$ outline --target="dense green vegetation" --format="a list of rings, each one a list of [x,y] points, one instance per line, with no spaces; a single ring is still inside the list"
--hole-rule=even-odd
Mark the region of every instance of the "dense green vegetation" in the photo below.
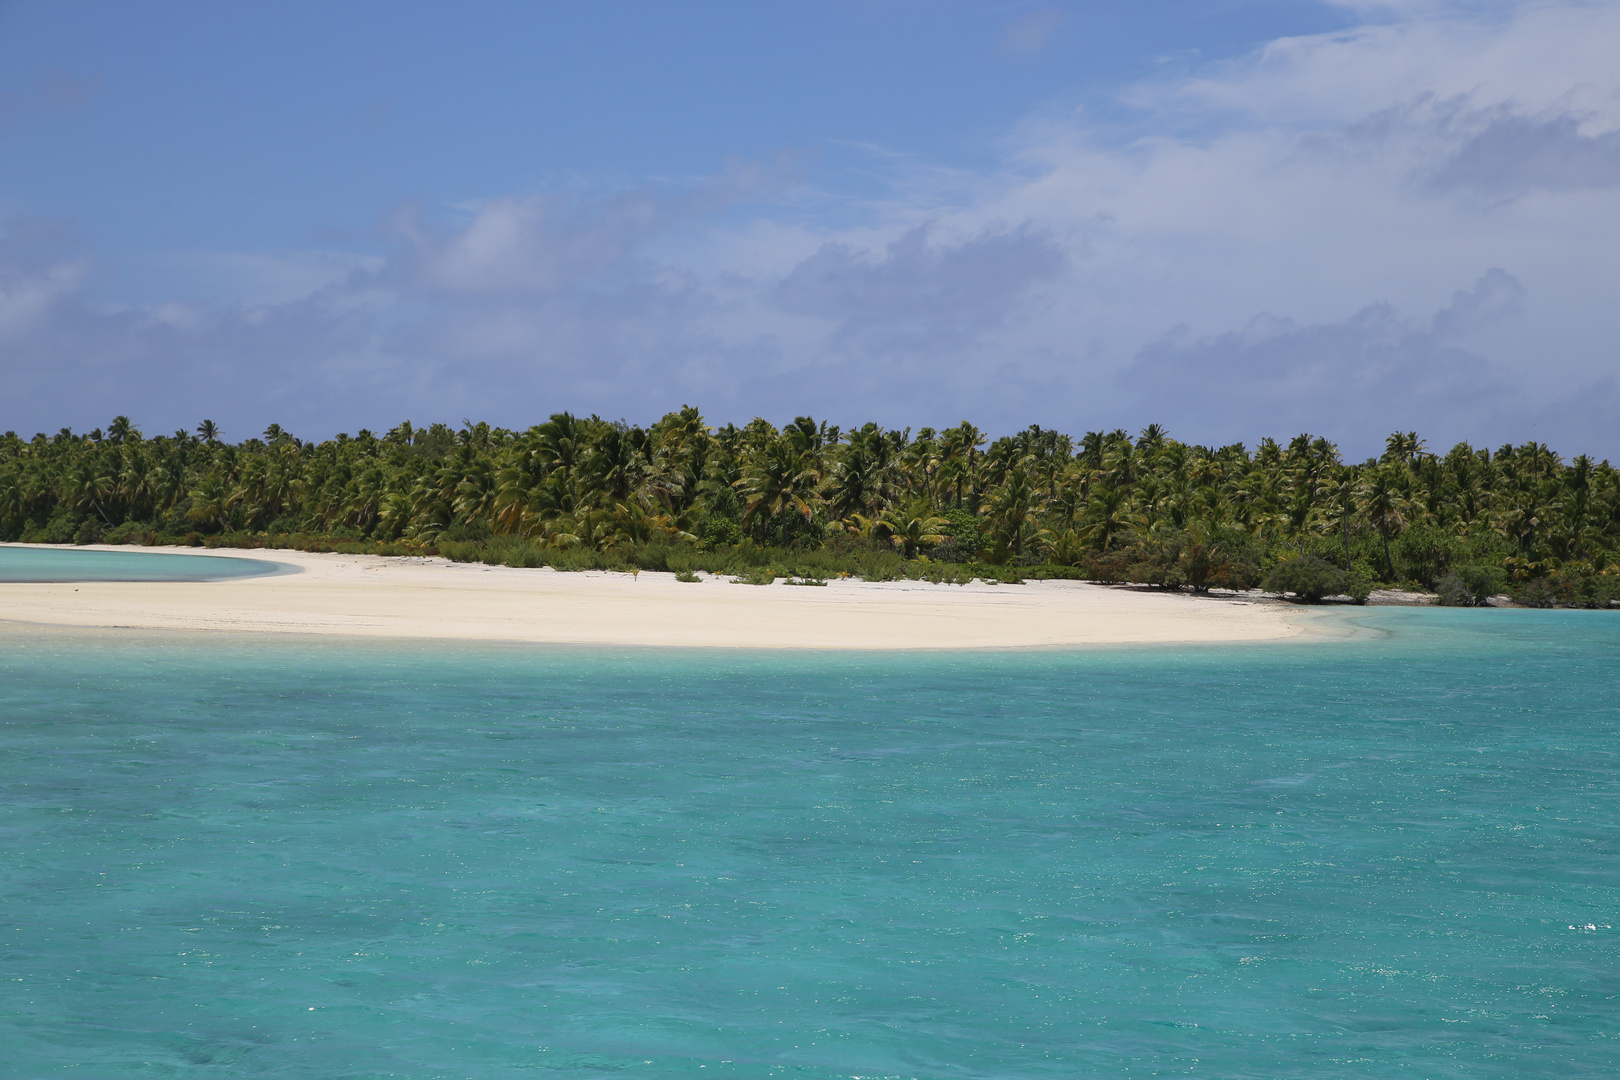
[[[54,543],[171,543],[427,554],[510,565],[670,570],[687,580],[706,570],[764,583],[781,576],[809,584],[836,575],[949,581],[1068,577],[1198,591],[1262,586],[1312,601],[1331,594],[1362,598],[1378,583],[1438,590],[1447,603],[1474,604],[1502,592],[1533,605],[1608,606],[1620,599],[1620,473],[1582,456],[1568,463],[1538,443],[1432,454],[1414,433],[1396,433],[1378,459],[1349,464],[1321,437],[1214,448],[1178,443],[1159,428],[1069,436],[1036,427],[992,441],[970,423],[943,430],[842,429],[802,417],[779,429],[763,420],[713,429],[690,407],[646,428],[560,413],[522,433],[481,424],[412,426],[309,444],[273,424],[261,437],[230,445],[212,422],[168,436],[146,437],[123,416],[102,432],[0,437],[0,540]]]

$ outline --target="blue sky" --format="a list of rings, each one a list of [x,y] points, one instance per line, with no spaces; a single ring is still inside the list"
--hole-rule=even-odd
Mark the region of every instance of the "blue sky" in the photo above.
[[[1620,457],[1614,377],[1620,217],[1620,6],[1600,3],[1244,3],[1240,0],[1070,4],[880,1],[842,4],[3,4],[0,15],[0,429],[92,428],[122,411],[153,432],[215,419],[237,437],[276,422],[307,436],[467,417],[522,427],[562,408],[644,422],[690,401],[716,422],[809,413],[845,424],[1105,427],[1166,423],[1180,438],[1214,443],[1321,432],[1359,456],[1396,428],[1418,428],[1434,444],[1533,440]]]

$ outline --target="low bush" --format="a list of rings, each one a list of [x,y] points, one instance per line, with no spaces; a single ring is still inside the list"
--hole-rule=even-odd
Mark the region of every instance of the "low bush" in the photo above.
[[[511,545],[506,548],[502,556],[502,565],[515,568],[536,568],[545,565],[546,552],[532,544],[524,543]]]
[[[155,542],[156,534],[147,526],[134,522],[125,522],[103,532],[101,543],[119,545],[132,544],[149,545]]]
[[[1279,562],[1268,575],[1264,587],[1266,591],[1279,595],[1291,594],[1307,603],[1317,603],[1327,596],[1343,593],[1347,583],[1347,576],[1343,570],[1314,555],[1302,555]]]
[[[1532,578],[1522,583],[1512,595],[1515,602],[1526,607],[1549,608],[1557,606],[1596,609],[1612,607],[1620,603],[1620,575],[1595,572],[1588,566],[1574,566],[1550,572],[1544,576]]]
[[[1366,604],[1374,587],[1375,581],[1371,574],[1357,568],[1345,575],[1345,583],[1342,591],[1354,603],[1360,605]]]
[[[482,545],[470,541],[458,540],[446,540],[441,537],[437,545],[440,555],[453,562],[474,562],[478,560]]]
[[[1024,577],[1021,571],[1017,568],[987,564],[975,563],[962,568],[961,573],[967,575],[969,580],[977,579],[986,584],[1024,584]]]
[[[1453,607],[1472,607],[1487,606],[1490,597],[1498,592],[1501,586],[1500,574],[1491,568],[1479,566],[1462,566],[1449,571],[1438,583],[1439,605]]]
[[[972,573],[956,565],[937,563],[923,564],[919,579],[938,584],[966,585],[974,579]]]
[[[1552,583],[1543,578],[1536,578],[1528,581],[1519,586],[1513,595],[1514,602],[1522,606],[1532,608],[1551,608],[1556,605],[1557,592]]]
[[[1023,572],[1026,578],[1038,580],[1087,580],[1088,576],[1084,568],[1077,566],[1048,564],[1028,568]]]
[[[1587,573],[1567,576],[1567,587],[1561,600],[1568,606],[1586,608],[1608,608],[1620,603],[1620,575]]]

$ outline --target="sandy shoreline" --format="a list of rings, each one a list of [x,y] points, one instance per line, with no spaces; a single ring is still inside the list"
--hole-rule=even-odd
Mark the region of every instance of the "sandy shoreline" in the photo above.
[[[445,560],[293,552],[149,548],[144,550],[261,559],[295,566],[300,573],[213,582],[36,584],[0,583],[0,622],[35,625],[582,644],[716,647],[890,649],[1019,648],[1074,645],[1280,641],[1301,636],[1319,615],[1277,603],[1153,593],[1067,581],[958,586],[911,582],[830,581],[826,587],[748,586],[713,577],[691,585],[659,573],[563,572],[452,563]]]

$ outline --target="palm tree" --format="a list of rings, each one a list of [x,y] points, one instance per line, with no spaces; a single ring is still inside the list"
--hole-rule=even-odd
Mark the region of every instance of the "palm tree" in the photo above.
[[[144,519],[151,513],[157,500],[159,476],[154,468],[151,460],[145,452],[137,448],[127,456],[119,480],[118,490],[124,503],[128,508],[130,516],[137,519]]]
[[[149,440],[123,415],[93,436],[0,433],[0,539],[62,535],[62,527],[127,522],[155,532],[176,528],[174,509],[188,509],[200,527],[333,531],[352,526],[375,538],[402,536],[427,544],[460,527],[468,537],[498,533],[556,545],[619,546],[700,532],[706,543],[728,543],[739,518],[787,543],[794,515],[839,522],[914,556],[945,531],[965,530],[1010,558],[1025,558],[1044,536],[1048,560],[1116,572],[1222,577],[1227,544],[1243,577],[1255,546],[1331,558],[1346,565],[1381,546],[1382,575],[1394,576],[1393,547],[1405,529],[1427,530],[1409,571],[1427,583],[1454,548],[1500,569],[1561,576],[1564,595],[1605,596],[1620,564],[1620,470],[1582,456],[1565,462],[1537,442],[1478,450],[1460,443],[1443,457],[1429,453],[1413,431],[1391,435],[1378,462],[1344,466],[1333,443],[1303,433],[1286,441],[1212,448],[1180,443],[1152,424],[1134,439],[1122,430],[1089,433],[1079,442],[1035,424],[990,443],[969,423],[938,432],[863,425],[847,432],[804,416],[779,430],[762,419],[712,430],[687,406],[645,428],[561,413],[521,434],[467,421],[460,430],[399,424],[383,440],[366,431],[306,445],[273,424],[258,438],[230,445],[214,422]]]
[[[1106,554],[1117,536],[1140,522],[1140,517],[1130,511],[1128,490],[1118,486],[1105,484],[1094,488],[1086,513],[1078,532],[1079,536],[1093,546],[1094,550]]]
[[[987,514],[997,535],[1004,539],[1015,558],[1022,558],[1024,544],[1028,536],[1027,527],[1035,522],[1043,500],[1033,485],[1024,461],[1006,472],[1003,482],[992,494]]]
[[[552,414],[548,421],[534,429],[536,439],[534,451],[543,470],[560,472],[569,479],[586,454],[585,436],[579,421],[569,413]]]
[[[954,451],[957,459],[950,477],[954,487],[956,509],[962,509],[964,482],[974,495],[974,512],[978,511],[977,498],[979,481],[977,468],[978,448],[986,444],[987,438],[983,432],[974,425],[964,420],[946,435],[954,440]]]
[[[76,463],[66,478],[65,489],[66,500],[73,509],[83,512],[93,512],[108,524],[112,522],[105,505],[116,492],[118,485],[116,477],[105,470],[103,460],[85,458]]]
[[[788,515],[796,511],[808,521],[814,512],[807,498],[815,492],[816,476],[788,439],[780,438],[769,443],[763,453],[755,456],[739,485],[746,502],[744,525],[748,525],[762,511],[780,518],[780,545],[786,548]]]
[[[880,523],[886,531],[891,542],[901,547],[905,559],[915,558],[919,544],[937,544],[946,539],[943,530],[948,527],[948,522],[933,513],[926,501],[919,499],[911,502],[904,506],[888,510],[880,517]]]
[[[1362,481],[1357,490],[1358,507],[1368,522],[1377,529],[1382,540],[1389,580],[1394,580],[1395,574],[1390,546],[1391,533],[1405,527],[1407,521],[1404,515],[1408,504],[1391,471],[1386,468],[1375,468],[1371,474]]]
[[[1556,501],[1546,501],[1535,491],[1521,491],[1508,502],[1492,518],[1498,532],[1515,543],[1520,554],[1529,558],[1534,552],[1536,541],[1550,523],[1556,519],[1561,508]]]
[[[615,543],[638,544],[656,540],[667,542],[692,542],[696,537],[680,529],[674,518],[667,514],[654,512],[640,502],[632,500],[614,505],[612,517]]]
[[[1135,482],[1139,469],[1139,462],[1136,449],[1125,434],[1121,432],[1112,439],[1109,447],[1103,457],[1102,476],[1105,481],[1116,488],[1128,487]]]
[[[190,506],[186,514],[189,519],[204,525],[213,525],[221,529],[227,528],[231,511],[230,502],[230,493],[218,473],[209,473],[190,494]]]
[[[1345,467],[1337,470],[1334,479],[1321,490],[1328,498],[1328,506],[1325,512],[1328,519],[1336,522],[1342,539],[1344,568],[1347,572],[1352,569],[1349,522],[1355,510],[1357,485],[1355,470]]]
[[[871,446],[870,441],[855,435],[851,444],[831,467],[826,494],[831,510],[836,517],[843,518],[857,513],[870,514],[877,504],[888,501],[891,495],[890,470],[883,459],[881,451]]]

